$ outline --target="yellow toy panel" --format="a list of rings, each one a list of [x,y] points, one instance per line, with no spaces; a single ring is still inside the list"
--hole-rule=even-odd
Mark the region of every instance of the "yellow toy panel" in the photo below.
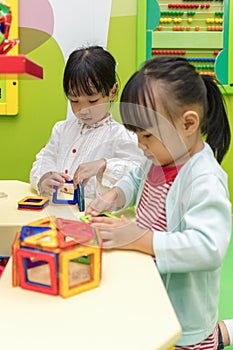
[[[101,263],[101,260],[98,247],[89,247],[89,248],[81,246],[72,251],[62,252],[59,257],[59,263],[60,269],[59,274],[60,276],[59,281],[59,285],[60,295],[64,297],[68,297],[97,287],[100,283],[101,271],[100,267]],[[90,257],[90,263],[83,263],[77,258],[82,258],[83,256]]]
[[[18,55],[18,0],[8,0],[2,3],[0,0],[0,31],[1,35],[0,40],[0,46],[3,49],[0,51],[0,55],[8,55],[9,49],[11,55]],[[18,74],[1,74],[1,68],[0,70],[0,115],[17,115],[18,111]]]
[[[21,210],[42,210],[46,206],[49,204],[49,199],[44,197],[38,196],[27,196],[18,202],[18,209]]]

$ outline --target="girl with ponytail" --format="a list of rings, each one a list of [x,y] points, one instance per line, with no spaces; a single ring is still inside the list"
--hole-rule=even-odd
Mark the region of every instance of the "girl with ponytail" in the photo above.
[[[182,328],[182,336],[177,342],[175,349],[220,349],[232,342],[233,330],[231,319],[231,330],[227,332],[226,323],[218,322],[218,307],[220,287],[220,274],[223,261],[230,241],[232,225],[231,217],[232,213],[228,190],[227,176],[220,164],[229,147],[230,141],[230,129],[222,96],[215,80],[209,76],[199,75],[191,64],[183,58],[161,56],[147,61],[140,70],[133,75],[125,86],[121,97],[120,112],[125,127],[137,134],[139,145],[145,156],[145,164],[143,169],[135,169],[116,183],[113,189],[93,201],[87,209],[87,213],[92,214],[91,222],[100,229],[104,241],[103,248],[137,250],[153,256]],[[109,218],[97,217],[98,212],[131,206],[136,203],[136,222],[132,222],[122,215],[121,220]]]

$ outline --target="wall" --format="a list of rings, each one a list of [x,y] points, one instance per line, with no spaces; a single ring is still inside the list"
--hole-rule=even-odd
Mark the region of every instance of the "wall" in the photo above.
[[[94,44],[106,46],[111,5],[111,0],[89,0],[85,1],[79,0],[68,0],[64,2],[56,0],[18,0],[19,18],[19,52],[43,67],[44,71],[44,80],[39,80],[19,76],[19,114],[12,116],[0,115],[0,179],[16,179],[27,182],[29,181],[29,173],[36,154],[47,141],[50,135],[52,127],[56,121],[65,119],[69,112],[68,105],[62,90],[62,78],[65,62],[70,52],[79,47]]]
[[[168,3],[166,0],[138,0],[138,15],[140,15],[140,26],[136,27],[137,33],[137,52],[138,66],[141,61],[152,57],[152,48],[167,50],[168,48],[175,49],[187,48],[187,53],[183,56],[187,58],[204,55],[204,57],[209,57],[218,40],[219,36],[222,36],[220,46],[218,48],[220,53],[217,57],[214,67],[217,77],[224,86],[223,94],[226,101],[226,105],[233,139],[233,120],[231,111],[233,107],[233,75],[232,61],[233,57],[233,47],[232,43],[233,31],[233,5],[232,1],[224,0],[224,3],[218,2],[211,3],[207,0],[202,2],[202,5],[206,6],[206,4],[210,5],[210,11],[206,8],[203,10],[199,9],[196,14],[193,21],[192,27],[197,24],[200,24],[200,31],[173,31],[172,29],[174,22],[164,24],[164,30],[155,30],[160,22],[160,11],[167,11]],[[206,17],[213,17],[214,11],[222,7],[224,6],[224,33],[216,32],[206,31],[206,25],[205,21]],[[229,150],[222,163],[222,166],[228,174],[230,197],[233,204],[233,176],[232,165],[233,151],[232,140]],[[182,25],[187,26],[185,16],[180,16],[182,20]],[[163,17],[177,17],[174,15],[168,15],[163,14]],[[171,3],[180,3],[180,0],[175,0]],[[202,47],[200,38],[202,37]],[[200,2],[196,4],[200,6]],[[172,11],[177,10],[172,8]]]
[[[118,63],[117,73],[120,79],[120,87],[118,97],[113,106],[113,115],[116,120],[121,121],[118,110],[118,103],[119,99],[122,89],[129,78],[136,70],[136,36],[137,14],[137,0],[128,0],[127,2],[123,0],[112,0],[111,16],[110,19],[108,37],[107,45],[108,49],[115,58]]]

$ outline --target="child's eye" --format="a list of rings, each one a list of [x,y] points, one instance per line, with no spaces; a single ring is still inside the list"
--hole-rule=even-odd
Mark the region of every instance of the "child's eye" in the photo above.
[[[153,135],[151,134],[147,134],[143,136],[146,138],[149,138]]]
[[[89,103],[93,104],[91,103],[95,103],[99,100],[97,99],[95,100],[90,100]]]
[[[72,100],[70,97],[69,99],[70,103],[79,103],[79,101],[77,100]]]

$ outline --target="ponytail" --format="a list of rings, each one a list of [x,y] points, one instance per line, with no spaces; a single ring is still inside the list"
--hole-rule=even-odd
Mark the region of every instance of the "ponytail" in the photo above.
[[[211,147],[218,162],[221,163],[224,156],[229,148],[231,136],[230,128],[225,107],[224,100],[220,91],[217,85],[211,76],[207,75],[201,75],[206,87],[207,91],[207,106],[205,114],[201,128],[202,135],[206,137],[206,141]]]

